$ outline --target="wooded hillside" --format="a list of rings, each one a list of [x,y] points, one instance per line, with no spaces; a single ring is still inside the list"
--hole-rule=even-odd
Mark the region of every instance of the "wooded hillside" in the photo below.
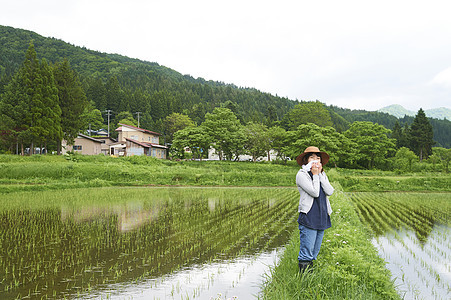
[[[148,62],[130,58],[121,55],[102,53],[73,45],[54,38],[47,38],[33,32],[0,25],[0,95],[4,92],[6,86],[23,63],[27,49],[32,40],[39,60],[44,59],[51,64],[68,60],[71,68],[77,72],[88,100],[94,107],[102,112],[105,125],[107,121],[106,110],[110,110],[112,120],[129,117],[135,118],[140,117],[140,126],[147,129],[164,133],[163,119],[173,113],[181,113],[186,115],[199,125],[204,121],[206,113],[212,112],[215,107],[226,107],[232,110],[243,124],[251,121],[264,124],[268,126],[279,125],[287,128],[289,123],[284,117],[298,105],[306,102],[280,97],[249,88],[239,87],[221,82],[208,81],[202,78],[194,78],[153,62]],[[330,123],[339,133],[347,130],[354,121],[372,121],[393,130],[397,121],[403,126],[413,122],[413,116],[399,119],[386,113],[345,109],[329,105]],[[451,121],[430,119],[433,129],[436,146],[451,148]]]
[[[197,122],[202,122],[206,112],[211,112],[214,108],[227,101],[235,103],[245,121],[253,120],[257,121],[276,120],[282,117],[297,103],[286,98],[279,97],[250,88],[241,88],[234,85],[219,82],[207,81],[201,78],[195,79],[188,75],[184,75],[156,63],[142,61],[115,54],[102,53],[75,46],[53,38],[46,38],[30,31],[0,26],[0,75],[1,79],[0,92],[11,77],[18,69],[24,60],[26,51],[32,39],[39,59],[45,58],[51,64],[67,58],[72,68],[79,74],[89,100],[94,101],[98,109],[102,110],[109,109],[116,113],[127,110],[133,113],[140,111],[144,116],[148,114],[147,119],[153,119],[143,126],[158,127],[157,121],[164,118],[173,112],[185,113]],[[162,128],[152,128],[157,130]]]

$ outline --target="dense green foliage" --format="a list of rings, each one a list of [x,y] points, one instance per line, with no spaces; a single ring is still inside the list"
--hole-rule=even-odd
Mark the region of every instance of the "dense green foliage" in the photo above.
[[[31,40],[33,40],[39,59],[43,58],[52,63],[60,62],[67,59],[72,67],[79,75],[88,98],[100,110],[110,109],[116,114],[122,111],[141,112],[143,119],[141,123],[142,127],[151,130],[163,132],[162,125],[158,121],[173,113],[184,113],[197,123],[202,122],[206,113],[226,102],[231,101],[236,104],[245,121],[256,121],[268,123],[281,119],[297,102],[288,99],[264,93],[252,88],[243,88],[220,82],[207,81],[202,78],[195,79],[188,75],[184,75],[156,63],[147,62],[118,55],[102,53],[75,46],[53,38],[46,38],[32,32],[4,26],[0,26],[0,94],[5,85],[20,67],[24,59],[24,54]]]
[[[340,131],[338,125],[340,124],[342,128],[347,129],[354,121],[368,121],[382,125],[387,128],[395,131],[397,124],[402,128],[406,129],[405,132],[408,136],[410,127],[414,121],[415,117],[409,116],[405,116],[399,119],[387,113],[370,111],[345,109],[334,106],[328,106],[329,110],[331,111],[331,115],[334,121],[334,127]],[[432,126],[433,134],[433,139],[435,142],[434,146],[438,147],[451,148],[451,121],[447,119],[443,119],[427,118]],[[401,146],[411,147],[410,143],[406,143]],[[334,113],[336,114],[334,119]]]
[[[361,165],[367,165],[369,169],[373,168],[377,162],[382,163],[389,152],[394,151],[395,141],[387,137],[390,132],[391,131],[380,125],[370,122],[364,122],[356,121],[351,126],[344,134],[349,139],[356,145],[356,154],[354,159],[361,162]]]
[[[277,150],[277,160],[287,161],[289,159],[293,160],[310,145],[316,145],[322,150],[331,154],[330,165],[346,168],[364,168],[371,169],[376,168],[384,170],[412,171],[413,160],[423,161],[406,146],[398,146],[401,141],[390,137],[394,135],[382,125],[370,122],[356,121],[345,131],[341,133],[329,126],[321,127],[312,123],[302,124],[292,130],[287,131],[277,126],[268,128],[264,125],[250,122],[246,125],[241,125],[232,111],[226,108],[218,108],[207,114],[207,120],[199,126],[191,126],[175,133],[171,150],[172,156],[180,158],[207,158],[207,153],[210,146],[214,148],[220,159],[236,160],[243,159],[262,160],[273,149]],[[448,155],[435,155],[435,161],[442,163],[445,171],[447,170]],[[408,145],[413,145],[419,140],[409,136],[406,140]],[[429,151],[441,151],[445,148],[434,147]],[[404,158],[409,158],[408,169],[404,163]],[[252,158],[238,157],[242,154],[248,154]],[[192,154],[184,153],[187,148],[191,150]]]
[[[61,125],[64,139],[70,144],[72,144],[82,128],[86,127],[86,119],[82,118],[85,111],[88,106],[88,102],[84,91],[81,86],[81,84],[77,75],[71,68],[69,63],[66,58],[63,62],[59,62],[55,64],[54,71],[55,82],[58,90],[58,97],[59,101],[58,103],[61,110]]]
[[[54,77],[53,71],[45,59],[40,62],[37,58],[33,43],[30,43],[25,59],[20,69],[14,76],[6,88],[6,90],[0,102],[0,116],[2,120],[0,124],[3,140],[11,148],[14,144],[22,146],[22,154],[24,144],[31,145],[32,153],[35,148],[33,145],[45,145],[50,142],[57,140],[61,140],[63,135],[61,106],[58,100],[58,89]]]
[[[84,128],[98,129],[101,125],[98,121],[103,112],[103,127],[106,128],[107,114],[111,115],[112,127],[122,120],[128,124],[139,124],[143,128],[162,133],[166,139],[165,142],[171,142],[173,130],[167,130],[165,121],[167,117],[175,113],[186,115],[199,126],[205,119],[206,115],[218,107],[228,108],[233,112],[242,125],[252,122],[262,124],[270,128],[277,125],[287,130],[295,130],[299,124],[313,123],[323,127],[331,126],[340,133],[345,132],[356,121],[368,121],[382,125],[389,129],[393,129],[398,119],[385,113],[343,109],[334,106],[326,107],[320,102],[293,101],[289,99],[271,95],[251,88],[243,88],[220,82],[207,81],[201,78],[195,79],[188,75],[184,75],[160,65],[114,54],[101,53],[74,46],[53,38],[46,38],[29,31],[0,26],[0,95],[4,94],[7,84],[10,83],[24,61],[24,54],[30,41],[34,42],[38,58],[60,66],[64,65],[66,61],[75,72],[73,78],[77,77],[80,82],[87,99],[90,104],[82,116],[84,121]],[[433,129],[435,146],[447,148],[451,148],[451,122],[446,120],[429,119]],[[399,120],[401,126],[413,123],[413,117],[406,117]],[[67,136],[67,127],[63,131],[70,140],[73,135]],[[403,145],[414,150],[414,145]]]
[[[312,123],[317,125],[321,127],[333,126],[332,118],[329,112],[325,106],[319,100],[314,102],[304,102],[295,106],[294,108],[285,115],[282,121],[282,126],[288,130],[295,130],[298,126],[303,124]]]

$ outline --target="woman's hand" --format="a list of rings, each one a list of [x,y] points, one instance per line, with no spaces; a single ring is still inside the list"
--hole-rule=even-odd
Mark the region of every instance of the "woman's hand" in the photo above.
[[[312,164],[311,171],[313,175],[317,175],[321,173],[322,169],[322,164],[320,162],[316,162]]]
[[[323,163],[319,162],[316,164],[318,165],[319,173],[321,173],[323,171],[322,164]]]

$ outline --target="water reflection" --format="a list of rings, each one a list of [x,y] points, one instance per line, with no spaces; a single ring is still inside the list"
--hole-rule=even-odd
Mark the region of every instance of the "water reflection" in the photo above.
[[[158,278],[153,278],[137,283],[128,283],[121,285],[112,285],[110,288],[95,294],[91,294],[89,299],[123,299],[125,295],[133,299],[194,299],[207,300],[214,299],[218,297],[222,299],[256,299],[260,291],[261,286],[270,267],[276,264],[284,248],[279,248],[268,252],[264,252],[254,256],[244,256],[233,260],[213,262],[202,265],[194,265],[187,269],[180,270],[169,275]]]
[[[156,189],[112,189],[90,189],[73,192],[79,195],[68,194],[60,201],[49,206],[45,204],[11,208],[0,212],[0,278],[5,278],[0,284],[0,298],[9,298],[30,296],[56,298],[93,295],[102,291],[113,294],[111,286],[129,286],[179,274],[179,270],[193,270],[193,266],[221,264],[243,256],[251,257],[277,248],[286,243],[293,224],[296,207],[296,189],[253,189],[245,188],[211,189],[188,188]],[[43,192],[42,199],[56,197],[50,192]]]
[[[434,226],[441,224],[448,224],[451,213],[450,199],[451,195],[447,193],[429,193],[426,200],[424,194],[416,193],[404,193],[400,194],[394,193],[373,193],[362,192],[358,193],[351,193],[351,199],[355,204],[361,220],[371,228],[376,237],[381,236],[404,227],[414,231],[417,238],[423,246],[427,241],[429,236],[434,229]]]
[[[405,299],[450,299],[451,270],[450,225],[451,205],[451,194],[447,193],[351,193],[351,198],[355,204],[362,221],[370,226],[374,233],[373,244],[377,247],[379,254],[387,263],[387,268],[391,271],[400,295]]]
[[[450,241],[451,227],[444,225],[440,225],[435,227],[426,243],[419,243],[415,232],[408,230],[404,230],[378,237],[373,239],[373,243],[379,251],[379,255],[387,261],[387,267],[390,271],[400,294],[406,299],[450,299],[450,292],[449,287],[451,283],[451,263],[450,259],[451,255]]]

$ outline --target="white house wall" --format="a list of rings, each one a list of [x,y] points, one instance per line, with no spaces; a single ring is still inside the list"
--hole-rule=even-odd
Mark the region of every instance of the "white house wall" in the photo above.
[[[208,152],[208,160],[219,160],[219,155],[217,154],[215,149],[211,148],[210,148]],[[250,155],[240,155],[238,160],[241,161],[252,161],[252,158],[254,158]],[[270,150],[270,157],[271,161],[275,160],[277,157],[277,151],[273,150]],[[257,161],[267,161],[268,159],[267,155],[260,157],[257,158]]]
[[[127,156],[142,155],[144,155],[144,148],[140,147],[130,147],[129,149],[128,147],[126,154],[127,152]]]

